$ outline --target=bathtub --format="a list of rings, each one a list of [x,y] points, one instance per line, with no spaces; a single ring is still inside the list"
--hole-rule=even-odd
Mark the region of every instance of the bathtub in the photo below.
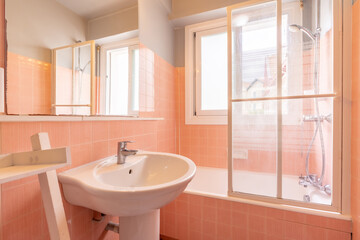
[[[228,184],[228,170],[226,169],[203,167],[197,167],[197,171],[194,178],[186,188],[185,193],[198,195],[226,200],[241,202],[252,204],[260,205],[305,213],[305,212],[313,214],[344,219],[348,219],[348,216],[342,215],[338,213],[310,209],[285,205],[262,202],[246,199],[228,196],[227,192]],[[234,189],[248,193],[257,194],[261,192],[266,195],[272,195],[270,191],[274,189],[276,185],[276,175],[269,173],[259,173],[247,171],[233,171],[234,179],[241,180],[234,184]],[[331,196],[323,192],[312,186],[304,187],[298,184],[298,176],[284,175],[283,178],[283,198],[300,201],[304,201],[304,195],[309,196],[310,202],[323,204],[327,205],[331,205]]]

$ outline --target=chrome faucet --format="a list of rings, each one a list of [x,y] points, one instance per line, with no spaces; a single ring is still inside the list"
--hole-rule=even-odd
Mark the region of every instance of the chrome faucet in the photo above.
[[[118,142],[117,160],[117,164],[124,164],[127,156],[131,155],[135,155],[138,151],[139,150],[129,150],[125,147],[127,147],[127,143],[133,143],[133,141],[120,141],[122,142]]]

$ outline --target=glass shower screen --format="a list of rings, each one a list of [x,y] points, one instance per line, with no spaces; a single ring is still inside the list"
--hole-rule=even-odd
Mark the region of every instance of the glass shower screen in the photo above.
[[[340,86],[340,78],[335,85],[334,76],[334,60],[333,42],[337,40],[333,34],[333,1],[277,1],[256,2],[251,1],[238,4],[228,9],[228,18],[231,25],[228,29],[228,34],[231,38],[230,56],[229,99],[230,103],[229,116],[230,155],[229,160],[229,194],[231,195],[291,204],[301,206],[308,204],[315,208],[329,209],[338,203],[333,194],[338,190],[333,182],[334,168],[333,156],[338,153],[334,136],[340,134],[341,128],[335,128],[341,121],[340,114],[341,106],[336,99],[340,97],[334,89]]]

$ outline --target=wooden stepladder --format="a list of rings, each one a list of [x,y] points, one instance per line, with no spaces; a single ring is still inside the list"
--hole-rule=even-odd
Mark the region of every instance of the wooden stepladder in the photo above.
[[[70,240],[70,236],[61,195],[56,170],[51,170],[38,174],[38,175],[44,207],[46,215],[47,222],[50,234],[51,240]],[[47,150],[51,148],[49,138],[47,133],[39,133],[31,136],[32,147],[33,151]]]
[[[68,166],[71,162],[70,151],[68,147],[58,148],[51,149],[49,139],[47,133],[38,133],[31,137],[33,151],[4,154],[0,155],[0,219],[1,221],[1,184],[17,180],[35,175],[37,175],[40,183],[42,196],[51,239],[54,240],[70,240],[70,235],[68,229],[57,177],[56,173],[56,169]],[[3,240],[3,235],[2,226],[0,221],[0,240]]]

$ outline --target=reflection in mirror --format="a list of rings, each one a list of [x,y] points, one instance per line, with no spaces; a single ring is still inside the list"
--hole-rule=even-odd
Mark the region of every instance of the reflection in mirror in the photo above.
[[[137,116],[139,109],[139,45],[137,39],[127,40],[105,44],[100,47],[100,76],[99,115],[126,115]]]
[[[51,72],[54,56],[51,55],[51,50],[75,44],[79,41],[83,42],[94,40],[96,45],[100,46],[121,40],[134,38],[138,36],[138,13],[137,0],[111,1],[99,1],[93,6],[83,7],[88,0],[79,0],[75,1],[65,0],[6,0],[7,37],[8,41],[7,90],[7,114],[29,114],[86,115],[93,114],[104,115],[108,114],[121,115],[137,115],[139,98],[137,90],[139,85],[138,70],[138,53],[128,52],[129,60],[134,64],[129,64],[126,73],[120,73],[119,68],[113,67],[111,72],[115,77],[104,86],[108,88],[107,92],[101,89],[100,70],[100,59],[100,51],[96,51],[93,62],[94,73],[91,73],[91,67],[87,65],[89,56],[82,55],[86,52],[85,47],[81,47],[64,50],[57,53],[56,62],[61,67],[71,69],[67,74],[63,71]],[[134,82],[116,82],[117,75],[127,75],[129,80],[134,78]],[[121,57],[114,53],[112,55],[113,61],[120,61]],[[57,77],[55,86],[52,78]],[[69,62],[73,62],[73,66],[69,67]],[[90,79],[92,74],[97,77]],[[62,76],[66,80],[59,80]],[[126,94],[121,93],[126,89]],[[113,95],[101,95],[109,93]],[[72,56],[72,61],[68,59]]]
[[[94,61],[93,57],[95,54],[95,45],[93,41],[75,44],[70,46],[63,47],[53,50],[53,72],[54,70],[52,89],[53,98],[52,110],[55,115],[90,115],[92,107],[92,98],[91,94],[92,84],[94,81]]]

